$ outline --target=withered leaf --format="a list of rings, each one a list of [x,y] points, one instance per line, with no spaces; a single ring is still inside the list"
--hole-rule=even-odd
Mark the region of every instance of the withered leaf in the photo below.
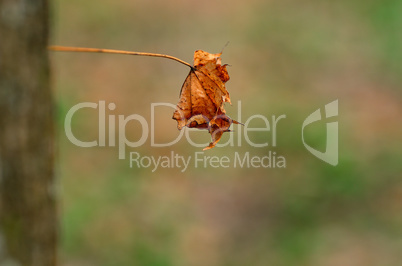
[[[105,49],[76,47],[58,46],[51,46],[47,49],[55,51],[80,52],[103,53],[134,55],[158,57],[171,59],[190,67],[191,69],[182,87],[180,94],[180,100],[172,117],[178,122],[178,129],[180,130],[185,126],[192,128],[207,129],[211,135],[213,141],[204,150],[212,148],[218,143],[221,138],[223,133],[228,131],[232,123],[240,124],[240,123],[228,117],[224,109],[224,102],[230,102],[229,94],[225,87],[225,83],[230,79],[225,65],[221,65],[221,53],[213,54],[200,50],[195,51],[194,56],[194,67],[188,63],[175,57],[163,54]]]
[[[179,131],[185,126],[190,128],[207,129],[211,135],[213,141],[204,150],[212,148],[218,143],[221,138],[223,133],[228,131],[232,123],[241,124],[227,116],[224,107],[225,101],[231,104],[229,94],[225,87],[225,83],[230,79],[225,65],[221,65],[221,53],[216,54],[212,54],[198,49],[194,54],[194,65],[191,69],[181,89],[179,102],[173,115],[173,119],[177,121]]]

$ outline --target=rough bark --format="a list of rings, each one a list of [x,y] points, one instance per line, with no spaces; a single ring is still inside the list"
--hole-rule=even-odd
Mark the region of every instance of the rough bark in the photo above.
[[[52,95],[49,82],[49,63],[46,49],[48,42],[48,2],[44,0],[0,0],[0,265],[33,265],[41,266],[56,265],[56,243],[57,239],[56,202],[54,172],[54,132]]]

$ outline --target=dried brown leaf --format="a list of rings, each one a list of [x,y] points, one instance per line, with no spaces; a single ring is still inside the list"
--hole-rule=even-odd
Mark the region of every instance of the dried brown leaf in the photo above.
[[[221,65],[221,53],[215,54],[211,54],[205,51],[197,50],[194,54],[194,65],[191,69],[182,87],[179,102],[173,115],[173,119],[178,122],[178,129],[180,130],[185,126],[192,128],[207,129],[211,135],[213,141],[204,150],[212,148],[218,143],[221,138],[223,133],[229,131],[230,125],[237,122],[225,115],[224,104],[226,102],[230,103],[230,99],[228,91],[226,90],[225,83],[230,79],[225,65]]]

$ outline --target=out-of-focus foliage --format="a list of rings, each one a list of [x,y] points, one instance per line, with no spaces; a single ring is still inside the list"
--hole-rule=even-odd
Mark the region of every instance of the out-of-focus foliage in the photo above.
[[[194,51],[200,49],[213,53],[219,53],[226,42],[231,41],[222,56],[231,78],[227,85],[234,106],[225,106],[227,114],[240,122],[257,113],[269,117],[287,114],[278,124],[276,148],[271,146],[272,132],[249,132],[250,138],[259,143],[269,142],[270,147],[254,148],[246,143],[242,128],[236,125],[234,135],[236,146],[218,147],[204,153],[208,156],[234,156],[235,152],[263,156],[270,151],[286,157],[286,168],[208,168],[190,166],[184,173],[178,168],[161,168],[154,172],[146,168],[130,168],[128,159],[118,160],[118,147],[79,148],[73,145],[65,136],[63,125],[66,112],[76,103],[104,101],[117,104],[114,111],[107,110],[107,115],[141,114],[150,123],[151,103],[164,102],[176,104],[182,83],[190,69],[175,62],[163,59],[97,54],[52,54],[59,115],[59,166],[61,189],[62,254],[64,265],[150,265],[154,266],[183,265],[354,265],[397,265],[402,259],[402,49],[402,2],[396,0],[370,1],[257,1],[179,1],[82,1],[73,0],[54,2],[53,43],[60,45],[107,48],[163,53],[191,62]],[[339,121],[339,163],[335,168],[312,156],[304,147],[301,140],[301,124],[309,114],[337,98],[339,102]],[[90,141],[98,138],[97,110],[85,110],[73,118],[73,132],[80,139]],[[145,145],[127,150],[149,156],[170,155],[171,151],[184,156],[192,156],[203,148],[192,147],[185,139],[171,147],[153,148],[149,136]],[[167,108],[156,116],[155,139],[172,141],[178,134],[175,121],[170,119],[174,109]],[[306,129],[306,141],[312,146],[322,150],[326,139],[324,120]],[[127,126],[127,139],[138,140],[141,136],[140,126],[134,123]],[[192,133],[193,138],[204,143],[210,142],[206,133]],[[261,127],[257,120],[249,126]],[[224,136],[220,143],[225,143],[230,136]],[[237,115],[241,99],[241,118]],[[240,133],[242,145],[236,145]]]

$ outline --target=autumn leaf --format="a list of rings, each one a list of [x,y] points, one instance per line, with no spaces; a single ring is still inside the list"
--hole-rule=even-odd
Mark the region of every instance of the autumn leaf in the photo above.
[[[215,54],[211,54],[205,51],[197,50],[194,54],[194,65],[191,69],[181,89],[179,102],[173,115],[173,119],[177,121],[179,131],[185,126],[190,128],[207,129],[211,135],[213,141],[204,150],[210,149],[216,146],[224,132],[228,132],[232,123],[241,124],[227,116],[224,107],[225,102],[231,103],[228,91],[226,90],[225,83],[230,79],[225,65],[221,65],[221,53]]]
[[[47,49],[55,51],[105,53],[159,57],[174,60],[191,68],[190,72],[185,80],[181,89],[179,102],[173,115],[173,119],[177,121],[179,130],[186,126],[190,128],[207,129],[212,138],[212,142],[204,150],[210,149],[216,146],[224,132],[228,132],[232,123],[242,124],[226,116],[224,105],[225,102],[231,103],[229,95],[225,87],[225,83],[230,79],[225,65],[221,65],[221,53],[213,54],[200,50],[195,51],[194,56],[194,67],[184,61],[172,56],[161,54],[141,52],[126,51],[107,49],[89,48],[58,46],[51,46]]]

